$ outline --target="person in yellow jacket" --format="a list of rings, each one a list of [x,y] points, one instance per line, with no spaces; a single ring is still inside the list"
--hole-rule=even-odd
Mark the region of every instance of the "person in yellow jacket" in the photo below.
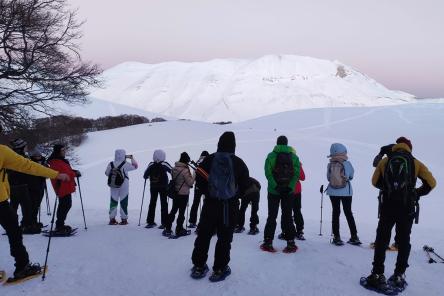
[[[6,170],[11,170],[32,175],[55,179],[62,181],[68,181],[69,177],[65,174],[61,174],[51,169],[47,168],[19,155],[6,146],[0,144],[0,224],[5,230],[9,240],[11,256],[15,258],[15,267],[14,278],[18,279],[27,277],[41,271],[41,267],[37,264],[31,264],[25,246],[23,245],[22,234],[18,222],[18,218],[16,213],[11,207],[9,203],[10,189]]]
[[[372,273],[365,279],[365,285],[372,289],[382,291],[393,289],[401,291],[406,287],[405,272],[408,266],[408,260],[411,248],[410,241],[410,235],[414,219],[417,214],[416,206],[420,197],[428,194],[436,185],[436,180],[426,166],[421,162],[412,156],[412,146],[411,141],[404,137],[399,137],[392,149],[392,153],[387,157],[379,161],[372,178],[372,184],[376,187],[382,190],[382,198],[381,209],[376,238]],[[398,253],[396,265],[394,273],[387,282],[384,275],[384,269],[385,253],[389,243],[392,229],[395,224],[398,238]],[[421,180],[422,186],[415,189],[417,177]]]

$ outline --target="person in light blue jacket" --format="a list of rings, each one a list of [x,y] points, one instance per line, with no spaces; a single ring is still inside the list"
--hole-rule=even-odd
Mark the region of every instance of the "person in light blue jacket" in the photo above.
[[[351,208],[353,192],[351,181],[354,175],[354,169],[350,161],[348,161],[347,150],[343,144],[337,143],[333,143],[330,148],[329,162],[327,168],[327,179],[329,183],[327,189],[327,193],[330,197],[333,211],[332,214],[332,226],[333,236],[332,243],[336,245],[342,245],[344,244],[340,236],[339,227],[340,205],[342,201],[343,209],[350,229],[351,237],[348,242],[349,244],[360,245],[361,243],[358,237],[356,225]]]

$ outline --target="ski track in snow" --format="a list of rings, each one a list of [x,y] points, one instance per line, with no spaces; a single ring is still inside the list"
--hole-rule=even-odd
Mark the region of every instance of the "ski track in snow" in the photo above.
[[[421,199],[420,224],[414,226],[412,232],[412,248],[407,275],[408,287],[401,295],[441,295],[444,288],[442,281],[444,264],[428,264],[422,249],[423,244],[430,244],[440,253],[444,253],[442,230],[443,193],[439,182],[444,179],[444,160],[441,156],[442,137],[430,137],[442,131],[444,120],[436,104],[408,105],[399,110],[395,107],[296,111],[227,126],[211,125],[204,123],[173,121],[158,125],[143,125],[89,134],[88,140],[78,150],[82,164],[79,168],[84,172],[81,182],[88,231],[83,230],[83,221],[78,194],[73,197],[73,207],[66,222],[80,229],[74,238],[53,238],[49,258],[49,271],[46,281],[33,280],[17,286],[0,287],[6,296],[31,295],[67,296],[90,295],[126,296],[131,295],[256,295],[260,296],[279,295],[378,295],[359,286],[359,277],[369,275],[373,252],[367,245],[374,239],[377,220],[376,189],[372,188],[369,181],[373,170],[370,163],[380,147],[402,134],[412,138],[415,155],[428,165],[438,181],[438,187],[427,197]],[[236,132],[237,152],[248,164],[251,175],[258,178],[262,185],[259,215],[259,235],[235,234],[232,246],[231,261],[232,274],[222,283],[210,283],[207,278],[197,281],[190,279],[191,256],[195,234],[172,241],[161,236],[161,230],[137,227],[142,194],[144,166],[151,160],[152,151],[160,147],[167,151],[167,161],[173,162],[182,150],[189,151],[193,159],[204,147],[213,152],[220,135],[225,129]],[[288,135],[290,145],[294,145],[303,163],[307,178],[303,184],[302,198],[306,241],[296,241],[300,249],[294,254],[281,253],[286,243],[275,238],[274,245],[279,251],[273,255],[259,250],[267,215],[266,184],[263,174],[263,161],[280,134]],[[325,170],[329,146],[333,142],[344,142],[349,150],[352,163],[355,168],[353,209],[360,237],[364,244],[360,247],[348,245],[337,247],[329,243],[331,227],[331,208],[328,196],[323,197],[323,236],[319,236],[320,184],[325,183]],[[108,190],[103,172],[112,155],[113,149],[122,146],[137,157],[140,166],[138,170],[130,173],[129,226],[108,226]],[[47,239],[37,235],[23,237],[31,258],[35,262],[44,262]],[[11,274],[13,266],[6,237],[0,236],[0,267]],[[391,276],[397,253],[387,252],[386,276]],[[345,219],[341,214],[341,233],[345,241],[350,234]],[[212,266],[216,239],[212,238],[207,265]],[[145,222],[149,200],[149,188],[146,189],[142,218]],[[415,122],[420,114],[425,114],[419,127],[415,129]],[[160,207],[158,202],[155,222],[160,222]],[[42,210],[42,220],[46,225],[50,219]],[[50,203],[52,208],[55,194],[50,189]],[[251,212],[249,207],[246,214],[246,230]],[[275,235],[280,234],[279,216]]]

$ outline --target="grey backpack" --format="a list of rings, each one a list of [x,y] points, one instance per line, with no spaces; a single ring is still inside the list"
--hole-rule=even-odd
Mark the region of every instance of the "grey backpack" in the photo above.
[[[329,186],[334,189],[338,189],[345,188],[347,184],[347,179],[345,175],[345,169],[343,163],[338,161],[333,161],[329,163],[329,176],[330,174]]]

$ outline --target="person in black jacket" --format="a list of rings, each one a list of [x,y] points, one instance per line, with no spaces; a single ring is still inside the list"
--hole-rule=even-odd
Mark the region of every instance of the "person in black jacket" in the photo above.
[[[30,195],[31,215],[32,222],[31,231],[34,233],[40,233],[43,226],[43,224],[38,221],[39,209],[45,193],[46,187],[46,180],[44,177],[34,176],[29,176],[29,191]],[[41,165],[46,166],[46,159],[42,155],[39,149],[35,147],[29,154],[31,160]]]
[[[167,197],[168,177],[167,173],[171,174],[172,168],[170,164],[165,161],[166,155],[163,150],[155,150],[153,154],[153,162],[150,163],[144,173],[144,179],[150,179],[150,192],[151,196],[149,206],[146,222],[147,223],[146,228],[151,228],[156,226],[155,219],[155,213],[157,201],[157,198],[160,194],[161,212],[161,224],[158,229],[164,229],[167,223],[168,219],[168,202]]]
[[[214,282],[223,280],[232,272],[228,264],[230,260],[230,252],[234,229],[236,225],[239,208],[239,197],[244,195],[249,183],[249,172],[247,167],[243,160],[234,155],[235,151],[235,136],[233,132],[225,132],[220,138],[218,144],[217,152],[212,154],[205,158],[200,167],[202,169],[197,171],[196,178],[197,185],[202,191],[205,196],[201,215],[199,223],[199,230],[194,245],[194,249],[192,255],[192,260],[193,266],[191,274],[192,278],[197,279],[205,277],[208,267],[206,263],[208,256],[208,252],[212,236],[216,234],[218,239],[216,245],[213,272],[210,277],[210,281]],[[219,159],[228,154],[231,160],[232,169],[230,173],[230,178],[234,176],[234,181],[237,191],[232,198],[221,200],[209,193],[214,191],[214,187],[210,189],[210,185],[215,186],[208,180],[212,180],[211,176],[212,168],[216,163],[214,161]]]
[[[10,170],[8,170],[8,179],[10,186],[10,195],[11,207],[17,212],[19,205],[21,208],[22,215],[21,226],[23,234],[33,234],[32,219],[32,214],[29,187],[30,175]],[[28,146],[27,147],[27,142],[20,138],[18,138],[10,142],[11,149],[22,157],[28,158],[26,154]]]
[[[238,220],[238,224],[235,229],[234,233],[240,233],[245,230],[244,226],[245,222],[245,213],[248,206],[251,202],[250,230],[247,234],[254,235],[260,232],[257,226],[259,224],[258,209],[259,211],[260,192],[261,186],[259,182],[250,176],[249,180],[249,184],[244,196],[241,199],[241,205]]]
[[[194,197],[192,205],[190,212],[189,224],[188,228],[196,228],[198,210],[202,195],[203,195],[202,191],[196,186],[195,185],[194,192]],[[196,163],[196,168],[200,166],[204,159],[209,155],[208,151],[202,151],[198,161]]]

